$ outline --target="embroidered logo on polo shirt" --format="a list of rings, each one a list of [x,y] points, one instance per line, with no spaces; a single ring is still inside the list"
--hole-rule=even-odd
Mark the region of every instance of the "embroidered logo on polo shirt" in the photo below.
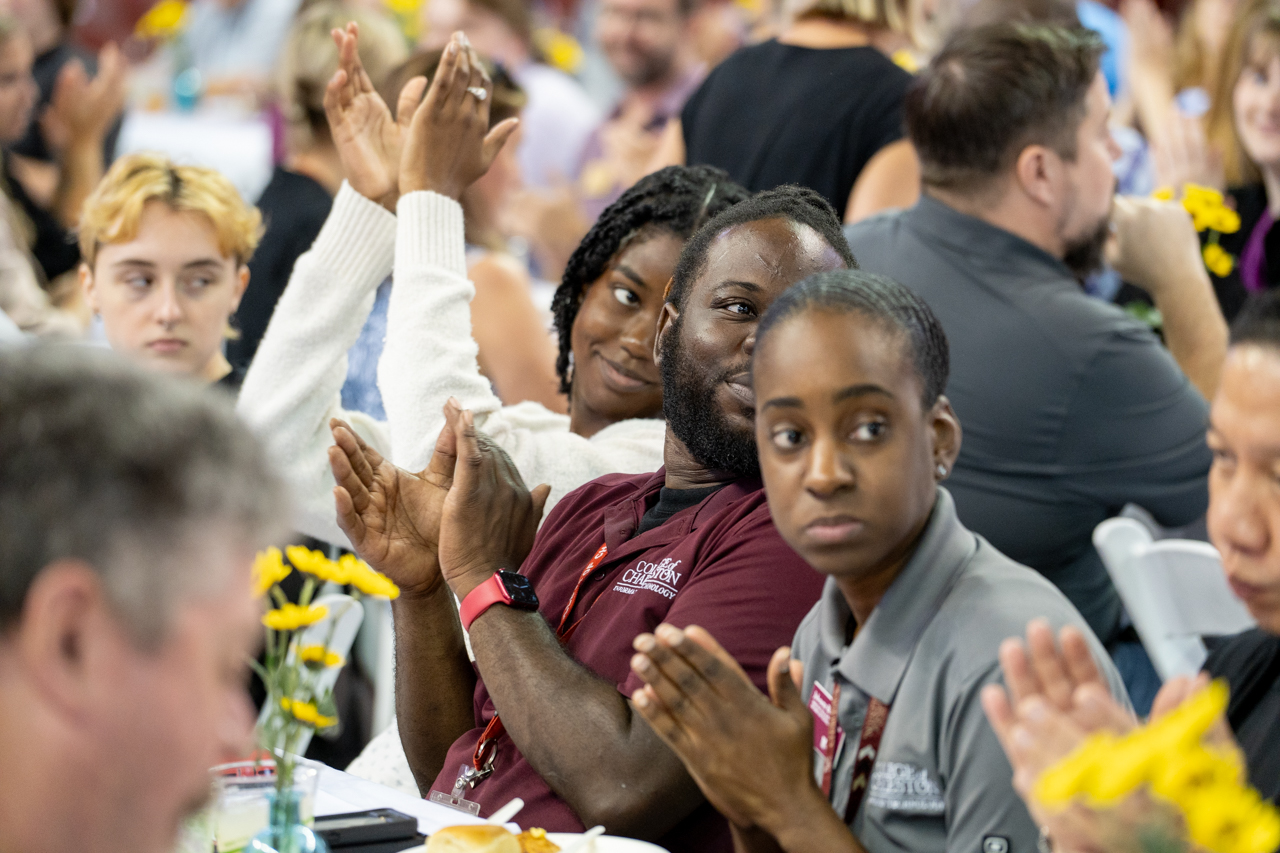
[[[867,804],[892,811],[925,814],[943,814],[946,808],[940,785],[929,777],[928,770],[904,763],[881,761],[876,764],[871,776]]]
[[[683,561],[665,558],[657,563],[640,561],[633,567],[626,570],[613,590],[625,594],[632,595],[641,590],[649,590],[672,600],[678,592],[678,585],[684,576],[683,572],[676,571]]]

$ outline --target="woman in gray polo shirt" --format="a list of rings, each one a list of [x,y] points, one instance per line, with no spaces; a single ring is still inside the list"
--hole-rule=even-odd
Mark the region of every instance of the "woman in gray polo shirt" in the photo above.
[[[1011,769],[979,703],[981,688],[1000,681],[999,642],[1037,617],[1089,630],[1067,599],[1038,574],[1010,560],[958,522],[951,497],[936,484],[946,477],[960,449],[961,427],[944,395],[949,360],[945,335],[925,303],[887,278],[856,270],[810,277],[779,298],[760,322],[753,365],[760,461],[773,519],[786,542],[828,579],[822,597],[797,631],[792,650],[780,649],[770,665],[770,698],[759,694],[705,631],[667,626],[637,638],[633,668],[647,684],[632,696],[638,710],[681,758],[708,798],[733,823],[738,850],[853,851],[933,853],[1032,853],[1039,832],[1010,784]],[[1125,701],[1120,681],[1099,643],[1089,635],[1091,651],[1116,696]]]

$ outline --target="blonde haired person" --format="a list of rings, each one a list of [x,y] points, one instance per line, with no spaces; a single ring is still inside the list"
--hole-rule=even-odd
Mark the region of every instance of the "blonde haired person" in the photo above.
[[[791,183],[807,186],[821,193],[847,222],[855,222],[881,210],[912,205],[919,193],[919,163],[909,142],[902,137],[902,104],[912,77],[889,58],[911,44],[911,19],[916,16],[905,0],[790,0],[783,6],[786,23],[777,38],[740,49],[714,70],[687,102],[678,121],[669,123],[661,149],[652,166],[680,163],[716,165],[753,192]]]
[[[177,165],[160,154],[139,153],[119,159],[85,202],[79,233],[82,262],[78,273],[90,308],[101,317],[106,337],[113,349],[158,370],[186,375],[237,390],[242,377],[223,356],[222,345],[229,321],[250,281],[248,263],[261,237],[261,214],[243,200],[228,178],[209,168]]]
[[[390,17],[372,8],[340,0],[323,0],[305,5],[286,36],[275,73],[275,89],[285,126],[285,161],[275,167],[270,181],[256,201],[267,225],[262,244],[250,265],[252,282],[232,322],[240,336],[227,344],[227,358],[238,368],[248,369],[299,256],[308,250],[317,237],[345,175],[325,119],[324,90],[339,65],[339,56],[330,32],[355,21],[361,33],[359,58],[376,86],[408,55],[407,43]]]

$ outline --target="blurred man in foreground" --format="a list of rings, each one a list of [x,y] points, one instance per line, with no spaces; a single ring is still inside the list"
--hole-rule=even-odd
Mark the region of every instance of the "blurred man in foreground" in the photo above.
[[[254,716],[245,690],[248,660],[261,636],[251,579],[252,555],[283,529],[278,520],[285,494],[257,443],[218,396],[196,383],[146,374],[110,354],[66,348],[34,347],[0,353],[0,718],[5,719],[0,744],[0,851],[119,851],[163,853],[173,849],[182,819],[201,806],[209,791],[208,767],[245,752]]]

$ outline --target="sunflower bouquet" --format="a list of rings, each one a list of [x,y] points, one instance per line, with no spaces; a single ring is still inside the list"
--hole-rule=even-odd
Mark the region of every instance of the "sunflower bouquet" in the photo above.
[[[259,554],[254,563],[255,594],[259,597],[268,596],[274,606],[261,617],[267,630],[264,660],[252,662],[267,691],[267,709],[259,723],[258,740],[263,748],[275,754],[277,762],[276,789],[283,792],[292,785],[296,754],[304,732],[329,730],[339,724],[330,687],[324,685],[323,672],[344,665],[343,657],[329,648],[342,613],[333,613],[322,642],[306,642],[307,630],[331,615],[327,605],[312,603],[316,593],[326,581],[353,588],[359,594],[392,599],[400,594],[394,583],[349,553],[334,561],[322,553],[300,546],[291,546],[282,551],[273,547]],[[279,584],[296,569],[306,576],[296,603],[290,601]],[[357,606],[353,598],[345,606]]]
[[[1238,213],[1227,205],[1222,193],[1210,188],[1188,183],[1182,187],[1181,201],[1185,210],[1192,215],[1196,232],[1208,233],[1202,252],[1202,258],[1207,269],[1220,278],[1230,274],[1234,267],[1235,259],[1219,243],[1219,235],[1236,233],[1241,228],[1241,219]],[[1153,197],[1162,200],[1173,200],[1175,196],[1173,188],[1163,188],[1153,193]]]
[[[1191,846],[1216,853],[1273,853],[1280,845],[1280,811],[1242,782],[1245,770],[1241,755],[1228,738],[1216,744],[1210,732],[1227,707],[1228,691],[1224,683],[1217,681],[1170,713],[1121,737],[1107,732],[1094,735],[1038,778],[1033,795],[1047,808],[1060,809],[1079,804],[1097,813],[1133,809],[1135,801],[1148,797],[1155,809],[1138,809],[1137,847],[1144,853],[1187,850]]]

